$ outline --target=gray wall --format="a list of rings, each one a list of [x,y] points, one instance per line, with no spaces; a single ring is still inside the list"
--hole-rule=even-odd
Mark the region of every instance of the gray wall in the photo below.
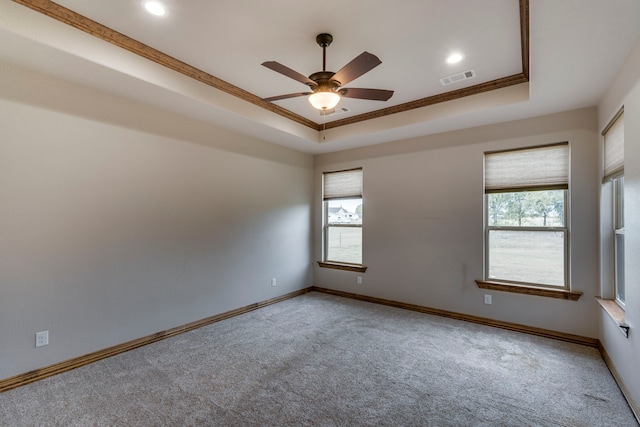
[[[599,119],[599,129],[602,130],[620,108],[624,106],[625,116],[624,120],[625,128],[625,278],[626,288],[625,319],[631,328],[628,338],[625,338],[611,318],[601,309],[598,316],[600,332],[599,338],[635,403],[636,410],[640,402],[640,338],[637,329],[640,325],[640,243],[640,161],[640,42],[637,42],[627,59],[624,66],[599,105],[598,113]],[[604,265],[610,264],[612,253],[609,231],[603,229],[602,240],[602,261]],[[612,274],[609,268],[609,274],[602,276],[602,294],[612,296]],[[602,198],[603,218],[607,215],[610,209],[610,195],[603,191]]]
[[[0,338],[0,378],[4,378],[297,290],[311,285],[311,234],[312,156],[307,155],[51,78],[6,65],[1,65],[0,94]],[[48,329],[51,343],[46,347],[34,349],[34,333]],[[271,287],[271,278],[277,278],[277,287]]]
[[[314,266],[314,284],[319,286],[473,315],[590,337],[597,337],[596,304],[594,297],[598,292],[598,147],[596,108],[591,108],[542,117],[430,136],[371,147],[315,156],[315,225],[314,252],[316,261],[321,259],[321,172],[356,167],[363,167],[364,189],[363,263],[369,267],[364,275]],[[481,290],[473,280],[483,278],[483,152],[552,143],[569,140],[571,149],[570,234],[571,289],[585,293],[577,302],[527,295]],[[493,295],[493,305],[484,305],[483,294]],[[355,278],[363,275],[363,285],[358,285]]]

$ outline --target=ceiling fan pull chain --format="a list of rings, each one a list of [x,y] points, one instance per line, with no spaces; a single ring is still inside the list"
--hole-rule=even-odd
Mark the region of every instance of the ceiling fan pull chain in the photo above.
[[[321,139],[323,141],[327,140],[326,139],[326,109],[325,109],[323,110],[322,111],[323,123]]]

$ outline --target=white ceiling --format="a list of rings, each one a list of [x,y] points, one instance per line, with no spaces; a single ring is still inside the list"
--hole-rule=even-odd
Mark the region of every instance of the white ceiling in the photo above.
[[[229,2],[163,0],[170,13],[161,19],[145,13],[139,0],[58,0],[58,4],[259,97],[306,91],[308,87],[259,65],[265,61],[275,60],[305,75],[322,70],[322,49],[315,44],[316,35],[326,31],[335,37],[327,52],[327,69],[336,71],[365,50],[378,56],[383,63],[346,86],[391,89],[396,92],[388,102],[343,99],[339,105],[351,111],[322,118],[304,97],[279,101],[275,104],[318,124],[370,112],[505,77],[522,73],[519,0],[401,0],[397,2],[374,2],[367,0],[304,2],[293,0],[248,0]],[[12,1],[0,0],[0,38],[0,60],[77,82],[310,153],[321,153],[596,105],[640,35],[640,2],[636,0],[530,0],[530,81],[521,85],[319,131],[206,85]],[[471,69],[475,70],[477,77],[443,88],[438,78]],[[454,50],[466,55],[462,62],[453,66],[445,63],[446,56]]]

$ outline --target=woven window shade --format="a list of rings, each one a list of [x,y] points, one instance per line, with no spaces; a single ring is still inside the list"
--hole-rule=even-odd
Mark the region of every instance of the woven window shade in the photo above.
[[[568,142],[546,146],[489,153],[485,153],[485,192],[489,193],[534,190],[568,189],[569,169],[569,149]]]
[[[336,172],[328,172],[323,174],[323,200],[358,198],[362,197],[363,179],[362,169],[355,169]]]
[[[624,115],[622,112],[609,127],[608,126],[604,133],[604,181],[606,181],[623,175],[624,171]]]

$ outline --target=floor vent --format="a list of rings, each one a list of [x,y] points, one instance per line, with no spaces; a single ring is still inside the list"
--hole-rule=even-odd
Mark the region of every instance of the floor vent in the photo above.
[[[469,70],[464,72],[463,72],[452,75],[445,77],[439,79],[442,85],[445,86],[461,81],[472,78],[476,76],[475,70]]]

